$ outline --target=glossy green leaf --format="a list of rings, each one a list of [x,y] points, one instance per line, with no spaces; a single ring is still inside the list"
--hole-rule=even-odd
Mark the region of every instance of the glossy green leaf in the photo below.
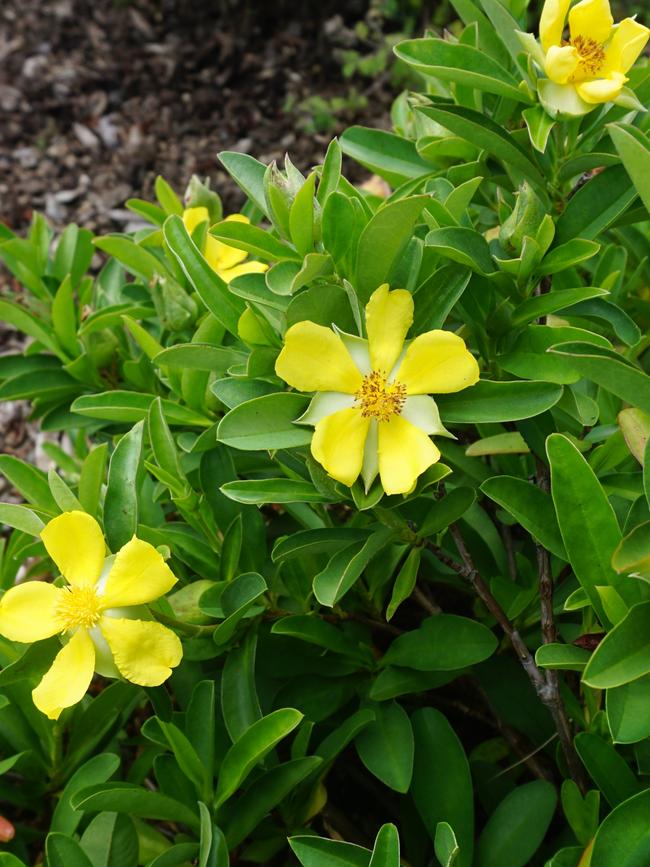
[[[605,818],[596,835],[591,856],[590,867],[641,867],[650,860],[650,825],[647,820],[650,809],[650,789],[632,797],[620,804]]]
[[[439,614],[425,619],[418,628],[397,637],[392,643],[382,660],[382,664],[408,667],[421,671],[450,671],[467,667],[478,663],[490,657],[497,648],[497,640],[491,630],[479,622],[453,614]]]
[[[92,863],[93,867],[124,867],[136,867],[138,860],[138,837],[132,820],[129,816],[113,812],[103,812],[93,818],[81,837],[80,844]]]
[[[95,867],[77,841],[73,838],[56,832],[49,834],[46,840],[46,853],[49,867]]]
[[[430,164],[420,157],[413,142],[391,132],[357,126],[353,126],[344,131],[340,139],[341,147],[344,153],[395,186],[410,178],[417,178],[429,173],[431,169]]]
[[[583,681],[594,688],[610,688],[623,685],[650,673],[650,648],[647,642],[647,637],[650,626],[650,602],[642,602],[632,607],[624,618],[608,633],[595,650],[583,674]]]
[[[545,382],[527,381],[496,382],[488,380],[482,380],[475,385],[455,394],[435,396],[444,423],[478,423],[516,421],[538,415],[554,406],[563,394],[561,386]]]
[[[609,804],[614,807],[628,798],[636,794],[641,785],[625,760],[610,743],[594,733],[582,731],[576,736],[574,742],[578,754],[589,774]]]
[[[314,593],[321,605],[332,607],[351,589],[369,563],[394,537],[394,531],[387,527],[377,531],[365,541],[362,546],[355,544],[349,546],[336,553],[330,560],[325,569],[316,575],[313,581]]]
[[[398,830],[394,824],[385,824],[379,830],[374,845],[369,865],[369,867],[400,867],[400,843]]]
[[[72,807],[81,811],[98,812],[104,810],[122,813],[133,816],[181,823],[195,830],[199,828],[198,814],[177,800],[161,793],[144,789],[126,782],[116,782],[87,787],[77,791],[71,800]]]
[[[648,177],[647,167],[650,156],[650,139],[642,130],[630,124],[619,123],[608,125],[609,134],[623,162],[625,169],[633,182],[635,188],[646,208],[650,211],[650,181]]]
[[[299,836],[289,838],[289,845],[303,867],[369,867],[371,852],[364,848],[356,845],[313,836]]]
[[[104,528],[109,547],[115,552],[129,541],[138,529],[138,516],[139,512],[137,479],[142,455],[143,422],[138,422],[131,430],[120,439],[111,457],[109,464],[107,486],[104,507]]]
[[[356,739],[356,745],[359,756],[367,770],[388,787],[400,793],[406,793],[410,787],[413,769],[414,744],[412,727],[408,716],[399,703],[393,701],[378,706],[375,710],[375,720],[363,729]]]
[[[219,424],[218,437],[221,442],[239,449],[250,450],[285,448],[307,445],[312,441],[313,429],[293,423],[306,408],[307,400],[303,395],[286,392],[280,392],[255,398],[240,404],[226,414]]]

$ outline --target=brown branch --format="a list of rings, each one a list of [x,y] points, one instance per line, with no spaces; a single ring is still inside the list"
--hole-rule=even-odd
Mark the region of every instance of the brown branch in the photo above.
[[[430,598],[427,592],[417,585],[413,589],[412,595],[413,599],[427,612],[432,615],[436,615],[442,613],[442,609]]]

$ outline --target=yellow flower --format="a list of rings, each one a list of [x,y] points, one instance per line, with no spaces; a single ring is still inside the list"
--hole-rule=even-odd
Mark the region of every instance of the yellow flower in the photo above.
[[[202,252],[209,264],[222,280],[227,283],[242,275],[253,273],[263,273],[268,269],[268,265],[257,261],[251,261],[245,262],[248,254],[244,251],[223,243],[207,233]],[[187,230],[190,235],[201,222],[209,222],[208,208],[202,206],[185,209],[182,219]],[[249,223],[249,219],[241,214],[234,214],[227,217],[226,221]]]
[[[650,30],[632,18],[626,18],[614,27],[609,0],[582,0],[569,10],[570,0],[546,0],[540,19],[540,39],[543,56],[543,66],[548,82],[541,81],[540,95],[555,113],[581,114],[598,104],[613,101],[622,96],[623,87],[628,80],[626,75],[642,51],[650,35]],[[569,40],[562,39],[568,11]]]
[[[91,516],[79,511],[71,511],[54,518],[44,528],[41,537],[46,549],[69,585],[63,588],[38,581],[25,582],[8,590],[0,601],[0,633],[10,640],[29,643],[61,634],[69,638],[32,694],[35,705],[51,719],[57,719],[63,709],[77,703],[85,694],[95,671],[106,676],[120,676],[138,685],[157,686],[167,679],[182,657],[181,643],[175,633],[159,623],[151,621],[147,609],[140,607],[167,593],[177,580],[156,549],[148,543],[134,537],[114,556],[105,557],[106,547],[100,526]]]
[[[333,478],[351,487],[361,473],[367,491],[378,474],[386,494],[405,494],[413,489],[419,475],[440,458],[440,452],[428,436],[434,434],[450,436],[441,423],[437,406],[428,393],[456,393],[479,380],[478,364],[460,337],[449,331],[431,330],[406,343],[405,338],[413,320],[413,298],[407,290],[390,291],[385,283],[373,293],[366,307],[367,340],[307,321],[296,323],[286,333],[284,346],[276,362],[276,373],[296,390],[316,393],[306,413],[296,421],[316,426],[311,445],[312,455]]]

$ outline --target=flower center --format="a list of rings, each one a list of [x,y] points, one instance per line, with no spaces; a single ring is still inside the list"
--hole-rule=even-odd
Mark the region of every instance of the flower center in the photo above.
[[[355,399],[360,405],[362,416],[367,417],[373,417],[380,421],[387,422],[391,416],[400,414],[406,399],[406,386],[398,381],[388,384],[385,374],[378,370],[374,370],[369,374],[365,376],[359,389],[354,395]]]
[[[580,65],[587,74],[596,75],[602,64],[605,58],[605,52],[603,46],[591,38],[581,36],[577,36],[571,43],[578,52],[580,59]]]
[[[67,587],[57,609],[57,614],[61,621],[64,629],[71,629],[77,627],[92,627],[98,622],[101,613],[100,600],[93,587]]]

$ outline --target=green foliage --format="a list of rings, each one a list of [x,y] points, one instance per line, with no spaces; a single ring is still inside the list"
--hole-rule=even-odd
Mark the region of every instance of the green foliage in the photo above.
[[[56,637],[27,646],[0,637],[0,794],[17,833],[0,858],[9,867],[41,860],[51,867],[265,864],[341,867],[497,867],[641,867],[649,857],[647,776],[650,771],[650,420],[650,266],[647,114],[608,104],[574,120],[551,119],[537,101],[535,71],[514,30],[526,30],[526,3],[452,0],[461,22],[452,33],[400,41],[395,50],[421,91],[397,96],[391,131],[353,127],[331,143],[323,163],[304,175],[287,159],[282,169],[230,151],[220,157],[242,192],[249,222],[224,219],[219,197],[194,179],[185,204],[162,178],[156,183],[157,204],[134,199],[127,205],[147,223],[137,232],[97,238],[73,225],[55,240],[44,218],[36,215],[25,239],[0,226],[0,257],[21,291],[0,298],[0,319],[28,338],[27,350],[0,357],[0,400],[28,400],[35,424],[60,440],[48,444],[49,474],[12,455],[0,455],[0,471],[24,502],[1,504],[0,585],[4,593],[25,578],[57,579],[39,535],[60,512],[82,509],[100,520],[112,554],[135,535],[162,552],[179,583],[147,613],[183,638],[184,658],[167,683],[153,688],[99,676],[83,699],[53,722],[36,710],[30,695],[61,647]],[[339,329],[354,355],[367,335],[364,307],[383,282],[412,294],[415,318],[406,340],[438,328],[462,337],[481,369],[478,384],[436,398],[435,442],[442,454],[405,494],[385,495],[380,479],[348,485],[328,475],[312,445],[309,395],[287,387],[275,369],[288,329],[306,321]],[[389,184],[357,189],[345,176],[344,154]],[[215,265],[208,252],[234,246],[248,267],[235,275]],[[648,100],[647,67],[642,60],[629,77],[639,100]],[[208,219],[189,229],[183,205],[207,208]],[[350,70],[377,72],[349,55]]]

